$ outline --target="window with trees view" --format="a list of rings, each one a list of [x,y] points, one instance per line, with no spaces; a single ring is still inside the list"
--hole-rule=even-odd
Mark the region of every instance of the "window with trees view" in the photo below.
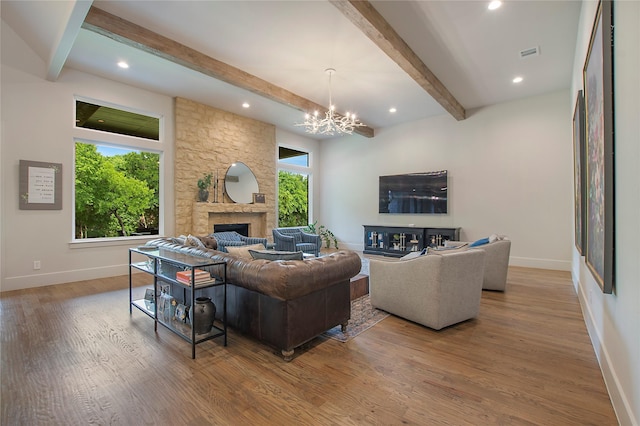
[[[309,163],[309,154],[295,149],[279,147],[279,166],[280,168],[278,176],[278,226],[282,227],[305,226],[309,224],[309,175],[308,171]]]
[[[76,240],[117,237],[123,238],[135,235],[158,235],[160,222],[160,169],[161,147],[149,149],[149,143],[160,142],[160,118],[129,111],[120,108],[76,99],[75,120],[77,128],[83,128],[95,132],[96,138],[89,141],[78,135],[75,140],[75,207],[74,236]]]
[[[77,141],[75,147],[75,238],[79,239],[154,234],[158,234],[159,216],[159,154],[149,152],[128,150],[118,147],[98,145]]]

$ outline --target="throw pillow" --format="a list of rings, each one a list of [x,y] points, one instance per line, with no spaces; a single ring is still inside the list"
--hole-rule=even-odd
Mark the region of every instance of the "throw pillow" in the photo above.
[[[264,244],[253,244],[255,245],[235,246],[225,246],[228,253],[237,257],[244,259],[252,260],[253,259],[248,250],[265,250]]]
[[[201,240],[196,237],[189,234],[186,239],[185,241],[185,245],[198,248],[206,249],[206,247],[202,242]]]
[[[416,258],[421,256],[427,254],[427,246],[420,251],[411,252],[404,256],[399,259],[401,260],[407,260]]]
[[[209,236],[200,236],[202,237],[198,237],[207,248],[216,250],[217,248],[217,241],[215,237]]]
[[[407,254],[400,258],[400,260],[408,260],[416,258],[421,256],[421,252],[419,251],[415,251]]]
[[[487,244],[490,242],[490,238],[488,236],[487,238],[483,238],[475,241],[470,244],[469,243],[469,247],[475,247]]]
[[[262,259],[274,261],[277,260],[303,260],[303,252],[301,251],[294,252],[284,251],[262,250],[248,250],[253,259]]]

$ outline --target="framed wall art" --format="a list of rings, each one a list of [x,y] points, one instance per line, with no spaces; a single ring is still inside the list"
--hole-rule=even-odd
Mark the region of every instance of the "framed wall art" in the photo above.
[[[55,163],[21,160],[19,162],[19,210],[62,210],[62,163]]]
[[[575,227],[574,231],[576,248],[581,255],[585,254],[586,231],[585,222],[585,180],[586,176],[585,167],[585,132],[584,99],[583,92],[581,89],[577,95],[575,105],[573,119],[574,187],[574,221]]]
[[[583,71],[585,105],[586,153],[586,264],[604,293],[612,293],[614,284],[614,169],[614,152],[613,73],[613,40],[612,1],[600,0]]]

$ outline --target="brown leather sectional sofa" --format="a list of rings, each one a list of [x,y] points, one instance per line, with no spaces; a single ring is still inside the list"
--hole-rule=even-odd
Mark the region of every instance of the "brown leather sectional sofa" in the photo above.
[[[345,326],[350,317],[350,278],[358,274],[361,268],[361,259],[355,252],[342,250],[323,257],[289,261],[249,260],[215,250],[199,248],[177,244],[170,239],[157,239],[147,243],[161,248],[208,257],[227,262],[227,325],[270,345],[281,351],[285,361],[291,361],[295,348],[337,325]],[[222,316],[223,290],[222,286],[202,290],[198,295],[205,295],[212,298],[217,307],[216,317]],[[182,289],[175,288],[176,297],[181,297]]]

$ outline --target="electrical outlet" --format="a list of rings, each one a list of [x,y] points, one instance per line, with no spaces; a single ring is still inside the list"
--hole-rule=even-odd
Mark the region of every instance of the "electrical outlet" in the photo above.
[[[39,270],[41,267],[41,261],[39,260],[34,260],[33,263],[33,269],[35,270]]]

